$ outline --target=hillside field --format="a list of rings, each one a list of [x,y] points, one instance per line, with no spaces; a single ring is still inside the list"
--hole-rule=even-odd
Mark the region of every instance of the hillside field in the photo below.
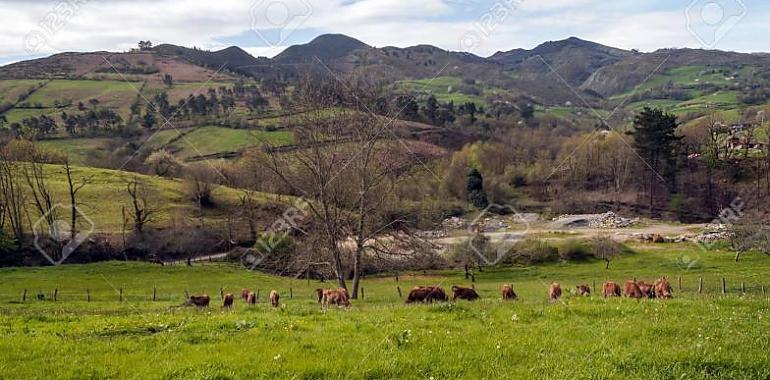
[[[365,278],[363,284],[365,297],[347,310],[330,309],[324,312],[316,303],[312,289],[334,285],[249,272],[234,264],[208,263],[188,267],[116,262],[55,267],[0,269],[0,378],[24,379],[45,377],[55,372],[59,378],[270,379],[476,379],[497,378],[574,379],[770,379],[770,304],[760,285],[768,284],[769,258],[751,253],[735,264],[731,255],[722,251],[706,252],[685,244],[679,245],[633,245],[634,253],[615,260],[608,271],[601,262],[489,269],[477,273],[475,286],[483,298],[479,301],[428,305],[404,305],[395,288],[399,285],[405,294],[414,285],[438,284],[448,289],[452,284],[471,285],[459,271],[401,274],[399,283],[394,277]],[[547,284],[558,280],[565,289],[610,279],[620,282],[633,277],[648,280],[667,274],[674,286],[674,300],[646,300],[581,298],[568,294],[555,304],[546,301]],[[238,299],[233,311],[220,309],[219,289],[238,294],[243,286],[260,291],[260,304],[250,308]],[[194,294],[206,292],[214,298],[212,307],[201,311],[181,306],[185,289]],[[501,302],[498,291],[501,283],[512,283],[520,298],[518,302]],[[277,311],[265,304],[268,290],[279,290],[284,304]],[[728,295],[720,294],[720,277],[728,278]],[[705,278],[704,294],[696,292],[699,276]],[[32,300],[38,292],[46,293],[47,301]],[[20,302],[24,288],[29,290],[28,301]],[[56,302],[49,299],[55,288],[60,292]],[[741,295],[739,282],[745,282],[747,294]],[[157,290],[158,301],[152,302],[153,288]],[[677,280],[681,275],[683,289],[679,290]],[[125,299],[119,302],[121,288]]]
[[[152,198],[159,209],[157,218],[153,224],[158,227],[167,226],[172,216],[180,211],[193,212],[198,208],[186,195],[183,180],[149,176],[114,170],[79,167],[73,167],[73,181],[78,185],[83,178],[89,178],[91,182],[78,193],[78,207],[93,223],[93,231],[103,233],[120,233],[123,223],[121,209],[130,205],[130,198],[126,191],[126,182],[135,175],[144,180],[154,191]],[[68,205],[66,176],[62,165],[46,165],[45,170],[47,183],[54,196],[55,203]],[[220,186],[214,190],[213,197],[218,206],[236,206],[238,202],[239,190]],[[203,218],[210,221],[224,218],[226,214],[224,207],[218,207],[204,210]],[[27,203],[26,211],[33,221],[38,217],[31,199]],[[268,201],[273,195],[263,194],[261,200]],[[18,178],[23,181],[20,173]]]

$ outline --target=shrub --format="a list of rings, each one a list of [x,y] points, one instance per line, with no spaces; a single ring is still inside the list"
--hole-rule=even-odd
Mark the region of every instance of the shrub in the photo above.
[[[585,260],[593,255],[589,247],[583,242],[576,240],[566,240],[559,248],[559,255],[562,261],[578,261]]]
[[[163,177],[172,177],[177,175],[183,167],[183,164],[177,160],[173,154],[164,149],[160,149],[150,154],[145,161],[145,165],[147,165],[151,174],[157,175]]]
[[[559,250],[548,243],[541,240],[527,239],[514,244],[505,260],[507,262],[528,265],[551,262],[555,262],[559,260]]]

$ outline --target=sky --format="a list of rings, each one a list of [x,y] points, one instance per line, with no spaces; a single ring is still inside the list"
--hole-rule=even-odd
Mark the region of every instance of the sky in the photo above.
[[[764,21],[770,16],[770,3],[766,0],[320,0],[178,0],[159,1],[138,0],[0,0],[3,21],[0,25],[0,65],[70,51],[127,51],[142,40],[215,50],[236,44],[255,56],[273,56],[292,44],[306,43],[322,33],[343,33],[376,47],[428,44],[454,51],[465,51],[484,56],[517,48],[532,48],[546,41],[560,40],[573,36],[620,48],[652,51],[662,48],[700,48],[752,52],[770,52],[770,23]]]

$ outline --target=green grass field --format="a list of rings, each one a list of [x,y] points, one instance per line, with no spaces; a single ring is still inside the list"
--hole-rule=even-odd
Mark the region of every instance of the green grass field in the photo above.
[[[17,102],[19,96],[27,91],[31,88],[37,87],[40,83],[44,83],[46,81],[36,80],[0,80],[0,103],[6,102],[14,104]]]
[[[721,86],[729,85],[733,81],[732,77],[733,71],[729,70],[725,73],[722,69],[696,65],[694,66],[685,66],[673,68],[663,73],[659,73],[635,88],[624,93],[612,96],[610,100],[621,100],[632,94],[669,84],[679,88],[689,89],[699,85],[710,84]],[[736,73],[742,76],[745,75],[751,75],[751,68],[746,67]],[[691,92],[696,95],[695,91]]]
[[[155,149],[165,147],[175,152],[177,156],[184,159],[197,156],[239,151],[249,147],[258,146],[266,142],[276,145],[288,145],[294,142],[293,133],[289,131],[276,131],[270,132],[258,130],[235,129],[222,127],[209,126],[185,130],[164,130],[157,133],[148,141],[147,146]],[[179,137],[180,133],[185,137]]]
[[[351,309],[322,311],[313,298],[313,288],[332,285],[254,273],[229,264],[162,267],[149,264],[120,262],[40,268],[0,268],[0,378],[17,379],[37,378],[286,379],[770,379],[770,303],[758,285],[767,279],[770,260],[762,255],[748,255],[738,264],[725,252],[702,252],[690,245],[633,246],[637,252],[614,261],[609,271],[601,263],[557,264],[536,267],[487,269],[477,274],[475,286],[483,298],[479,302],[429,305],[404,305],[395,288],[399,285],[405,292],[413,285],[437,284],[448,288],[453,284],[472,285],[457,271],[401,275],[399,283],[392,277],[365,278],[363,300],[355,300]],[[642,300],[565,297],[557,303],[546,302],[546,288],[553,280],[570,289],[579,283],[636,277],[650,280],[661,275],[683,279],[683,291],[674,280],[674,300]],[[238,294],[243,286],[260,291],[261,304],[250,308],[238,300],[233,311],[220,309],[219,289]],[[215,305],[204,311],[181,307],[184,291],[213,295]],[[498,290],[501,283],[512,283],[521,299],[514,303],[499,301]],[[277,311],[264,304],[269,289],[281,292],[283,304]],[[48,301],[20,300],[25,288],[33,299],[39,290],[47,295]],[[722,275],[728,278],[729,294],[722,296],[718,284]],[[705,294],[697,294],[697,280],[705,278]],[[748,294],[740,295],[738,282],[745,281]],[[683,256],[689,257],[689,269],[681,265]],[[49,300],[58,287],[58,301]],[[153,288],[157,288],[157,302],[152,301]],[[85,301],[89,290],[92,302]]]
[[[94,138],[70,138],[54,139],[37,141],[36,144],[50,150],[56,151],[68,156],[73,164],[80,165],[84,165],[89,154],[97,150],[106,151],[113,139],[105,137],[98,137]]]
[[[32,94],[26,101],[31,104],[39,103],[47,107],[52,107],[55,101],[65,104],[70,102],[75,106],[79,102],[83,102],[87,107],[89,99],[95,99],[99,100],[101,106],[117,109],[127,109],[136,96],[136,91],[141,87],[141,83],[135,82],[126,82],[121,80],[111,81],[79,80],[54,80]]]
[[[706,113],[715,110],[721,113],[723,117],[729,120],[738,116],[738,93],[734,91],[720,91],[713,94],[702,96],[686,101],[682,101],[658,99],[645,100],[629,104],[627,108],[636,110],[640,110],[644,107],[656,107],[676,115],[681,115],[689,113]]]
[[[90,178],[90,182],[78,194],[79,209],[93,222],[94,232],[119,233],[122,227],[122,207],[130,205],[130,199],[126,191],[126,181],[132,177],[134,173],[104,169],[76,167],[73,170],[73,180],[79,184],[82,178]],[[197,210],[197,207],[186,195],[183,181],[178,179],[168,179],[160,177],[139,175],[152,188],[157,192],[155,202],[160,209],[157,219],[154,224],[158,227],[166,226],[172,216],[181,212],[189,215]],[[45,170],[48,185],[54,196],[55,203],[69,205],[66,178],[61,165],[46,165]],[[214,192],[214,200],[220,206],[236,206],[240,194],[238,190],[220,186]],[[225,219],[227,210],[223,207],[204,210],[203,218],[210,222]],[[39,215],[36,214],[31,198],[26,209],[33,223]],[[270,196],[264,194],[262,200],[267,201]]]
[[[433,94],[439,102],[452,102],[456,105],[472,102],[477,104],[477,106],[484,106],[486,102],[483,95],[488,89],[481,85],[476,85],[482,92],[482,96],[462,94],[458,90],[462,85],[462,80],[458,77],[452,77],[444,76],[430,79],[416,80],[407,80],[396,82],[396,87],[409,92],[420,93],[426,93]]]

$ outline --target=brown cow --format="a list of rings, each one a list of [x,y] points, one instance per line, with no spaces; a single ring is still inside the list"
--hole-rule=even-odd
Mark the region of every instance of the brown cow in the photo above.
[[[637,283],[632,280],[627,280],[624,285],[624,293],[626,297],[638,299],[642,298],[642,292],[639,287]]]
[[[194,305],[199,308],[203,308],[208,307],[210,302],[210,298],[209,296],[204,294],[205,295],[197,296],[190,296],[187,302],[188,305]]]
[[[406,303],[411,303],[418,302],[422,303],[426,302],[431,303],[435,301],[447,301],[448,298],[445,292],[441,287],[435,286],[415,286],[410,292],[406,301]]]
[[[638,285],[643,297],[650,298],[654,298],[654,291],[653,286],[652,284],[648,284],[643,281],[638,281]]]
[[[578,294],[578,295],[583,296],[590,296],[591,292],[591,288],[587,285],[586,284],[583,284],[576,286]]]
[[[252,292],[249,292],[247,295],[246,300],[247,304],[251,305],[255,305],[257,302],[257,298],[256,293]]]
[[[562,295],[562,290],[560,284],[555,282],[550,285],[548,295],[549,295],[549,299],[553,301],[558,300]]]
[[[459,298],[464,300],[473,301],[480,298],[478,294],[475,290],[471,288],[467,288],[456,286],[452,286],[453,297],[452,300],[455,301]]]
[[[672,298],[672,288],[666,277],[663,277],[655,281],[654,286],[654,293],[655,297],[660,298],[668,299]]]
[[[223,308],[228,308],[228,309],[232,308],[234,300],[234,295],[230,293],[224,295],[223,304]]]
[[[343,288],[339,288],[337,289],[316,289],[318,297],[318,302],[322,304],[325,307],[331,304],[339,306],[350,306],[348,291]]]
[[[515,300],[518,298],[511,285],[509,284],[504,284],[501,289],[502,297],[503,300]]]
[[[248,289],[244,288],[241,292],[241,297],[244,302],[247,302],[248,300],[248,295],[252,292]]]
[[[280,297],[277,291],[272,289],[269,295],[269,298],[272,306],[277,308],[278,306],[279,308],[279,301]]]
[[[614,282],[608,281],[603,284],[603,294],[604,298],[613,297],[620,297],[621,295],[621,290],[620,286],[616,283]]]

